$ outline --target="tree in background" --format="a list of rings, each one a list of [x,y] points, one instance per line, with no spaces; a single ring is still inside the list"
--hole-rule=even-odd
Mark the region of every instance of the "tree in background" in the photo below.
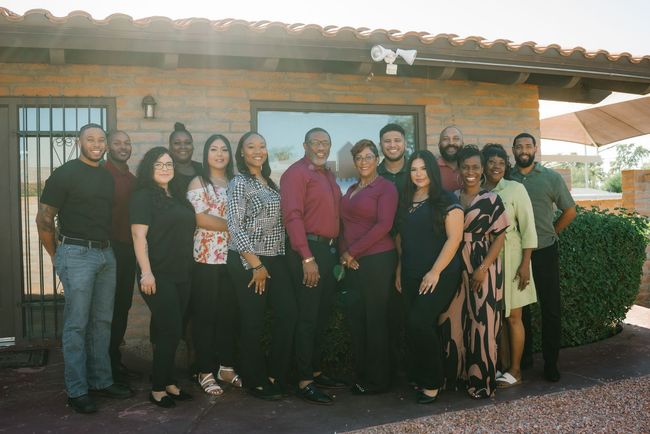
[[[643,167],[644,161],[650,154],[650,150],[634,144],[620,144],[616,146],[616,157],[610,167],[608,178],[604,180],[604,189],[613,192],[622,192],[621,170],[631,169]]]
[[[583,188],[599,188],[601,184],[606,177],[606,174],[602,166],[602,163],[587,163],[588,177],[588,185],[585,185],[585,163],[580,163],[563,162],[553,165],[553,168],[570,169],[571,175],[571,183],[572,187]]]

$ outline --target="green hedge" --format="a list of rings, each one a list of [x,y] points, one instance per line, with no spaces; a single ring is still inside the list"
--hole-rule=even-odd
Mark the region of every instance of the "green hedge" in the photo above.
[[[619,213],[614,213],[596,208],[588,209],[578,207],[576,220],[560,235],[560,282],[562,298],[562,346],[576,346],[603,339],[615,333],[617,325],[622,322],[638,294],[643,264],[646,257],[645,249],[648,242],[648,218],[619,208],[614,209]],[[540,327],[539,304],[534,306],[535,348],[539,348],[541,334]]]
[[[616,327],[625,317],[638,292],[649,231],[649,220],[645,217],[619,209],[617,214],[595,208],[588,210],[578,206],[576,220],[560,235],[560,273],[562,300],[562,346],[576,346],[603,339],[615,333]],[[326,368],[335,371],[346,371],[351,367],[352,359],[348,329],[339,303],[326,336],[324,360]],[[538,303],[533,308],[533,324],[536,350],[540,350],[541,332]]]

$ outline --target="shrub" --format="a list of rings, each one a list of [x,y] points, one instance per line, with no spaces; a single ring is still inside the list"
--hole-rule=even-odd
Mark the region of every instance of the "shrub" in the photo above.
[[[578,207],[576,220],[560,235],[560,282],[562,301],[562,346],[577,346],[605,338],[615,333],[616,327],[623,320],[634,301],[638,292],[644,260],[646,256],[645,249],[648,242],[648,218],[618,207],[615,214],[595,207],[589,210]],[[534,307],[536,320],[534,324],[536,338],[541,337],[541,328],[539,322],[539,304]]]
[[[576,346],[606,338],[615,333],[616,327],[625,317],[637,296],[644,261],[646,256],[645,249],[648,243],[649,221],[646,217],[617,208],[615,213],[595,208],[589,210],[578,207],[576,220],[560,235],[560,280],[562,299],[562,346]],[[325,338],[324,361],[327,369],[337,372],[348,371],[351,366],[351,353],[349,332],[339,303]],[[541,329],[538,302],[532,308],[535,348],[540,351]]]

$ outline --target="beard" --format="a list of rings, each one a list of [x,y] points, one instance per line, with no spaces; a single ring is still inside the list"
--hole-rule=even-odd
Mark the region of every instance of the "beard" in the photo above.
[[[451,145],[444,148],[439,148],[441,156],[445,161],[449,162],[453,162],[457,161],[457,155],[460,148],[452,145]],[[451,154],[446,151],[450,148],[455,148],[456,152],[452,154]]]
[[[515,161],[517,165],[518,166],[522,168],[527,168],[531,166],[535,161],[535,155],[533,154],[534,155],[530,155],[528,159],[524,161],[522,161],[521,156],[515,156]]]
[[[396,162],[402,160],[404,157],[405,152],[402,152],[399,156],[395,157],[389,157],[388,155],[384,154],[384,159],[385,159],[391,162]]]

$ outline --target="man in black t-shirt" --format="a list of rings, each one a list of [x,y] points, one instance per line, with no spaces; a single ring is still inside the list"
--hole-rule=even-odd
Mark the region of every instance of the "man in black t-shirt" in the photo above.
[[[96,406],[88,392],[115,398],[127,398],[133,395],[130,389],[113,383],[110,360],[108,351],[115,289],[116,268],[114,255],[110,246],[111,220],[111,209],[114,192],[113,177],[99,163],[106,149],[106,135],[100,125],[88,124],[80,129],[78,141],[80,158],[69,161],[55,170],[45,184],[40,201],[36,222],[40,239],[46,251],[53,258],[55,269],[62,283],[65,296],[64,321],[62,341],[65,373],[65,384],[68,396],[68,404],[80,413],[91,413],[96,411]],[[54,217],[58,215],[59,226],[58,245],[55,235]]]

